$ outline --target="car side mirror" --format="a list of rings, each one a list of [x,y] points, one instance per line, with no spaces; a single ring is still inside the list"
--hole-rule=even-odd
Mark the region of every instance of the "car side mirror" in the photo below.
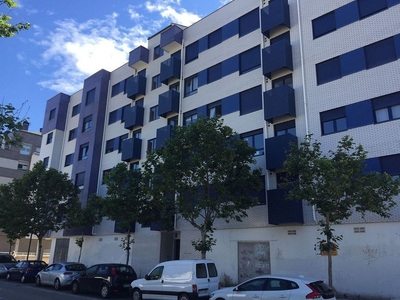
[[[148,274],[145,275],[145,280],[149,280],[150,278]]]

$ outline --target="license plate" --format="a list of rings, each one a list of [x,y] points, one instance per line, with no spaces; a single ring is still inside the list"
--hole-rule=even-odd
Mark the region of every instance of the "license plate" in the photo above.
[[[130,284],[124,284],[123,287],[126,288],[130,287]]]

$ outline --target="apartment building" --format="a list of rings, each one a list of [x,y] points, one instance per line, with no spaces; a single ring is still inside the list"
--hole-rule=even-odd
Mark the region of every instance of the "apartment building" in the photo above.
[[[400,0],[340,0],[336,1],[262,0],[234,0],[189,27],[173,24],[148,38],[148,45],[131,50],[128,63],[111,72],[101,70],[86,79],[82,90],[72,95],[59,94],[47,101],[40,156],[48,166],[70,174],[72,180],[81,190],[81,200],[84,204],[90,194],[97,193],[104,196],[107,187],[102,183],[103,175],[121,161],[128,163],[131,169],[139,168],[147,152],[162,146],[174,126],[188,126],[201,115],[208,116],[221,115],[225,123],[256,148],[256,166],[263,169],[265,187],[256,207],[249,209],[247,218],[241,222],[217,222],[214,236],[218,242],[207,256],[216,260],[223,284],[233,284],[264,273],[299,275],[327,279],[327,258],[314,248],[319,237],[318,224],[319,217],[307,203],[284,201],[284,191],[278,188],[285,158],[285,152],[290,142],[301,142],[309,132],[321,142],[324,152],[336,149],[338,141],[345,135],[350,135],[368,151],[368,169],[400,176],[400,5]],[[389,220],[368,213],[364,218],[355,213],[343,224],[335,227],[336,233],[344,236],[338,252],[333,258],[333,281],[336,288],[343,293],[391,297],[399,295],[397,280],[398,270],[392,266],[400,261],[400,237],[399,233],[400,207],[395,207]],[[178,217],[173,232],[161,231],[155,224],[147,225],[135,224],[134,242],[131,261],[139,276],[144,276],[156,262],[174,259],[199,258],[200,254],[194,251],[191,242],[199,237],[199,232]],[[100,261],[125,262],[124,253],[120,246],[124,233],[118,231],[113,221],[104,219],[101,224],[92,228],[85,238],[82,261],[88,265]],[[52,260],[77,260],[79,249],[74,242],[77,234],[71,230],[52,234]]]

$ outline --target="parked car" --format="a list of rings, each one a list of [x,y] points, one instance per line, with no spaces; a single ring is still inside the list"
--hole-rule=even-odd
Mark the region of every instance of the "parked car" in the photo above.
[[[131,283],[132,293],[134,300],[151,299],[176,299],[180,300],[199,299],[209,299],[211,293],[219,288],[219,279],[217,269],[214,262],[209,259],[199,259],[195,260],[176,260],[163,262],[156,265],[144,279],[137,279]]]
[[[267,275],[253,278],[242,283],[234,287],[224,288],[216,291],[212,293],[210,300],[246,299],[284,299],[288,300],[321,299],[325,299],[336,300],[334,291],[326,284],[323,281],[301,278]]]
[[[0,256],[0,277],[6,277],[7,273],[10,268],[15,266],[18,262],[13,256],[9,254],[5,254],[1,253]]]
[[[36,276],[36,286],[47,285],[53,285],[56,290],[60,290],[62,288],[73,285],[71,284],[75,276],[79,275],[87,269],[85,265],[80,263],[70,262],[57,262],[59,263],[54,263],[48,266],[44,269],[39,272]]]
[[[7,276],[6,275],[7,280],[19,280],[23,283],[28,281],[30,280],[34,280],[38,272],[44,269],[47,265],[47,263],[43,261],[37,260],[25,260],[19,262],[13,267],[9,269]]]
[[[97,264],[90,267],[81,274],[75,277],[72,282],[72,292],[75,294],[82,292],[95,293],[99,293],[104,298],[108,298],[111,294],[124,293],[129,293],[130,283],[138,278],[137,277],[136,273],[132,267],[124,264],[105,263],[103,264]]]

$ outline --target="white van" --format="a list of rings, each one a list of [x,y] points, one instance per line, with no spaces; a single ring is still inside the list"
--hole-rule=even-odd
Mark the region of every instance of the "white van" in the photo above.
[[[197,260],[182,260],[166,261],[155,266],[145,278],[135,280],[131,283],[133,300],[149,299],[191,300],[200,299],[209,299],[211,293],[219,288],[219,279],[217,270],[214,262],[209,259],[199,259]]]

